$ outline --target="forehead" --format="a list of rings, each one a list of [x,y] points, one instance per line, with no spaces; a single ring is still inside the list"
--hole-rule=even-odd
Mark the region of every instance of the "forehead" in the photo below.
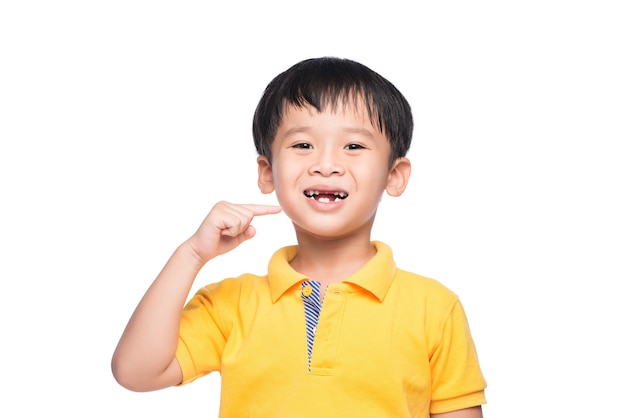
[[[307,132],[329,132],[333,130],[339,130],[345,132],[351,132],[355,133],[359,132],[368,136],[385,136],[374,125],[369,117],[368,113],[363,107],[345,106],[341,105],[334,108],[327,107],[319,111],[312,106],[301,106],[299,107],[291,105],[286,108],[277,131],[277,136],[283,136],[288,133]]]
[[[373,117],[376,113],[370,104],[365,101],[360,95],[347,95],[330,99],[328,98],[322,101],[319,106],[308,103],[291,103],[287,102],[283,103],[283,108],[281,120],[279,125],[282,126],[286,123],[292,122],[296,119],[308,116],[312,117],[325,114],[368,125],[382,133],[378,119]]]

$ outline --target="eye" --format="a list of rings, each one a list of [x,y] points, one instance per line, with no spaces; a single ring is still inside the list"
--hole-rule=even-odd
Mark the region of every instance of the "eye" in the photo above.
[[[348,150],[354,150],[365,149],[365,147],[360,144],[356,143],[350,143],[352,144],[348,144],[345,148]]]
[[[292,148],[299,149],[310,149],[312,148],[311,144],[307,143],[299,143],[292,145]]]

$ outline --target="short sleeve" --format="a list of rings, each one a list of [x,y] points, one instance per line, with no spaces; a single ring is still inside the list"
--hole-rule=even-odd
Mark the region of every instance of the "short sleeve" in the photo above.
[[[176,352],[176,358],[180,365],[183,376],[182,385],[192,381],[211,372],[219,370],[221,366],[221,358],[226,339],[226,333],[221,319],[219,306],[215,298],[213,285],[202,288],[191,298],[184,308],[180,322],[178,344]]]
[[[432,383],[432,391],[430,413],[443,413],[471,407],[486,403],[485,394],[486,382],[481,371],[474,342],[471,335],[466,315],[461,303],[457,300],[452,307],[449,315],[442,325],[440,343],[430,359]]]

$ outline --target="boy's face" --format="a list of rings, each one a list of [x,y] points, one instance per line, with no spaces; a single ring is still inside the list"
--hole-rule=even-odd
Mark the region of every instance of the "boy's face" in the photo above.
[[[321,113],[311,107],[298,108],[291,106],[286,109],[272,145],[272,160],[271,165],[266,157],[259,157],[259,187],[264,194],[275,191],[279,204],[293,222],[297,232],[310,234],[322,238],[341,238],[361,233],[369,236],[379,202],[384,191],[393,196],[398,196],[404,191],[410,174],[410,162],[405,158],[400,158],[389,168],[390,145],[385,135],[372,125],[364,106],[340,106],[334,111],[328,108]]]

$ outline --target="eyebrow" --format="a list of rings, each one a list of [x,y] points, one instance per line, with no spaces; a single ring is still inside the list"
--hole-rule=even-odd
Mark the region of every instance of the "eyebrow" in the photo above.
[[[304,132],[307,132],[311,130],[311,128],[307,126],[303,126],[305,127],[297,127],[291,128],[286,131],[284,135],[286,137],[288,137],[292,135]]]
[[[373,138],[373,134],[366,129],[349,127],[345,127],[341,129],[347,133],[351,133]],[[296,127],[288,129],[283,136],[288,137],[295,134],[306,132],[310,132],[313,128],[310,126],[304,126],[300,127]]]

